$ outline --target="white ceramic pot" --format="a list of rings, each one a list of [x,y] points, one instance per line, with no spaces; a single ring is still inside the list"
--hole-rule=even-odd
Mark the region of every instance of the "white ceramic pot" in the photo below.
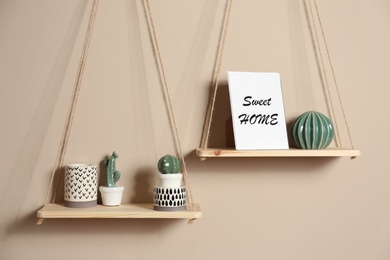
[[[159,185],[158,186],[166,188],[176,188],[181,187],[182,177],[182,173],[170,174],[163,174],[159,173],[158,176]]]
[[[120,205],[122,201],[122,197],[124,189],[124,187],[123,186],[111,187],[101,186],[100,185],[99,190],[101,193],[102,198],[102,202],[104,206],[118,206]]]

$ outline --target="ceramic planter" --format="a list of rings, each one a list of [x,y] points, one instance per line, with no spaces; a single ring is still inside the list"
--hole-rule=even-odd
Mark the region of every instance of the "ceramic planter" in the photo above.
[[[153,202],[153,206],[154,210],[163,211],[172,211],[185,210],[186,208],[186,189],[183,185],[183,187],[173,188],[167,188],[156,186],[155,186],[153,191],[154,195]]]
[[[158,185],[154,187],[153,194],[154,195],[153,200],[153,206],[154,210],[163,211],[171,211],[186,210],[186,188],[182,184],[182,173],[170,174],[164,174],[158,173]]]
[[[122,197],[124,189],[124,187],[122,186],[112,187],[100,186],[99,189],[101,193],[102,198],[102,202],[104,206],[118,206],[120,205],[122,201]]]
[[[98,173],[98,165],[78,164],[72,164],[65,166],[64,193],[64,205],[67,207],[80,208],[91,207],[97,205],[97,195]]]

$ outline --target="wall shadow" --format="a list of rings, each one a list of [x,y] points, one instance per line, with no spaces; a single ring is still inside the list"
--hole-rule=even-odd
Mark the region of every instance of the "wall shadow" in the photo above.
[[[313,171],[322,167],[329,163],[338,159],[338,157],[261,157],[217,158],[210,158],[202,160],[196,156],[196,151],[194,150],[185,156],[185,160],[194,168],[198,171],[202,167],[209,167],[214,172],[222,172],[225,174],[240,172],[252,172],[256,171],[254,174],[265,174],[272,173],[272,174],[285,172],[292,173],[312,173]],[[234,148],[234,139],[231,118],[231,110],[228,86],[227,81],[220,83],[217,91],[209,136],[209,141],[207,147],[218,148]],[[296,148],[291,136],[290,131],[292,125],[295,119],[291,119],[286,122],[287,135],[290,148]],[[256,169],[259,169],[258,173]]]
[[[133,187],[133,195],[130,200],[131,203],[152,203],[153,201],[153,191],[155,175],[154,172],[155,172],[153,168],[149,167],[145,167],[138,170],[134,176]]]
[[[57,236],[62,234],[81,235],[105,235],[126,232],[134,234],[149,234],[158,233],[164,230],[169,229],[174,225],[187,225],[188,220],[184,219],[102,219],[91,218],[85,219],[45,219],[41,225],[36,225],[37,218],[34,212],[14,222],[6,228],[7,237],[6,239],[12,236],[21,234],[34,236],[43,234],[50,236],[52,235]]]
[[[214,109],[212,116],[208,142],[208,147],[226,147],[226,122],[231,116],[231,111],[229,94],[227,81],[223,81],[219,83],[216,95]],[[212,95],[211,91],[209,95]]]

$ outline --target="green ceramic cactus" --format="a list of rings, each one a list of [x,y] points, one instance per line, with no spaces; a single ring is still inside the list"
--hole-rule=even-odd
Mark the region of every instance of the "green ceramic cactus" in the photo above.
[[[158,170],[163,174],[174,174],[179,173],[181,166],[180,160],[174,156],[170,155],[166,155],[162,157],[161,157],[159,161],[158,162]]]
[[[104,160],[104,164],[106,168],[107,172],[106,179],[106,186],[109,187],[116,187],[116,183],[120,178],[120,172],[116,170],[116,163],[115,161],[118,157],[117,153],[114,151],[110,157],[108,157]]]

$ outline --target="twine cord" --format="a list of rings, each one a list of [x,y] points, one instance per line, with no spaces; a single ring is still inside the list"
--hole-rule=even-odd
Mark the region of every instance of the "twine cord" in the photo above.
[[[55,201],[56,194],[59,178],[58,179],[56,185],[53,187],[54,178],[58,170],[58,172],[64,167],[64,160],[71,130],[73,120],[75,112],[77,105],[78,98],[82,83],[83,74],[87,58],[90,42],[95,21],[98,8],[99,0],[94,0],[89,21],[88,26],[86,33],[83,47],[78,69],[71,100],[70,103],[60,143],[58,149],[55,163],[53,169],[49,188],[46,199],[46,204],[50,200],[53,204]]]
[[[335,127],[335,136],[336,146],[340,147],[341,145],[342,147],[339,131],[337,117],[336,119],[330,88],[326,71],[320,42],[314,17],[313,9],[310,0],[308,0],[310,13],[313,26],[314,33],[315,35],[315,41],[317,45],[319,55],[321,64],[322,75],[324,76],[326,91],[327,98],[326,99],[328,106],[331,110],[331,115],[333,123],[334,121]],[[316,17],[319,19],[319,16]]]
[[[232,0],[228,0],[226,4],[225,12],[223,21],[222,32],[219,43],[218,48],[217,58],[214,69],[212,81],[212,85],[213,89],[212,88],[211,97],[207,109],[205,118],[204,125],[200,147],[206,149],[208,145],[210,133],[212,119],[214,111],[217,92],[219,81],[220,71],[222,64],[226,38],[228,30],[228,27],[230,19]]]
[[[347,118],[345,112],[336,76],[328,45],[319,11],[318,5],[316,0],[313,0],[314,4],[315,14],[317,18],[326,52],[326,56],[330,67],[332,76],[336,91],[342,114],[342,115],[347,132],[351,148],[354,149],[354,147],[351,134],[350,129]],[[317,46],[320,57],[322,73],[323,73],[327,92],[328,100],[327,98],[328,107],[331,107],[331,115],[335,124],[336,132],[336,144],[338,147],[342,147],[340,135],[336,115],[333,104],[330,88],[327,75],[325,68],[322,49],[320,43],[316,24],[314,18],[314,13],[312,5],[310,0],[308,0],[311,17]]]
[[[321,31],[324,42],[325,47],[327,56],[331,70],[332,77],[334,82],[338,98],[341,108],[342,113],[349,139],[350,144],[352,149],[354,149],[353,141],[352,138],[349,125],[348,122],[344,108],[343,103],[339,89],[333,64],[329,50],[322,23],[318,7],[317,2],[318,1],[314,0],[315,10],[316,8],[316,13],[318,18]]]
[[[151,9],[149,0],[145,0],[146,4],[147,16],[148,23],[150,30],[153,48],[154,50],[159,72],[162,87],[165,101],[168,111],[171,127],[174,135],[174,139],[177,152],[182,163],[182,166],[184,181],[187,188],[189,206],[195,210],[193,206],[193,197],[185,160],[182,150],[177,127],[176,121],[174,116],[171,98],[169,93],[167,81],[165,71],[163,64],[161,53],[157,39],[157,35],[154,23]]]

